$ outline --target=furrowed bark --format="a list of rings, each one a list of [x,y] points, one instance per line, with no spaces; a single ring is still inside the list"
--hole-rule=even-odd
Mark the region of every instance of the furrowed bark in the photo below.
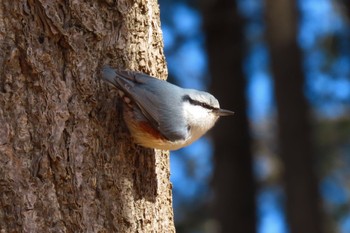
[[[41,0],[17,1],[3,0],[0,4],[0,231],[8,232],[174,232],[171,187],[169,180],[169,156],[167,152],[142,148],[134,144],[126,129],[116,106],[118,102],[116,92],[100,80],[99,69],[106,64],[119,68],[137,70],[165,79],[167,74],[159,16],[159,8],[156,1],[137,0],[103,1],[49,1]]]

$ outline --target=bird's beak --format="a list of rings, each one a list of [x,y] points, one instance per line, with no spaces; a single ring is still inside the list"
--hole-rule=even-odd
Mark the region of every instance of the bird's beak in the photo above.
[[[216,112],[217,115],[220,116],[227,116],[234,115],[234,112],[229,110],[222,109],[218,109]]]

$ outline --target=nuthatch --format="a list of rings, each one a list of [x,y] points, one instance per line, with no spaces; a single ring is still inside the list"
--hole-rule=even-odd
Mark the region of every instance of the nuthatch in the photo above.
[[[228,110],[220,109],[218,100],[209,93],[192,89],[185,89],[172,84],[145,74],[133,71],[123,71],[115,70],[109,67],[102,68],[102,78],[118,88],[118,93],[125,103],[123,110],[124,119],[128,128],[136,143],[149,148],[154,148],[166,150],[175,150],[181,148],[190,144],[199,138],[209,130],[215,123],[220,116],[234,115],[234,112]]]

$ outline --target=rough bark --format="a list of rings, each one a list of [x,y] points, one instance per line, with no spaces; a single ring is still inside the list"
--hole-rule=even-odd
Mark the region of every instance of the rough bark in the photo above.
[[[287,219],[292,233],[298,233],[323,232],[318,184],[315,171],[315,161],[311,136],[311,129],[309,115],[309,107],[306,99],[304,95],[304,77],[303,73],[301,51],[297,44],[297,1],[287,0],[280,1],[266,0],[267,38],[271,56],[271,64],[275,85],[275,93],[278,112],[279,144],[279,151],[284,167],[284,182],[287,199],[286,204]]]
[[[214,140],[214,157],[215,167],[213,181],[214,196],[213,209],[213,216],[216,220],[218,224],[218,232],[252,233],[256,231],[255,194],[255,188],[252,165],[252,154],[250,150],[250,141],[248,120],[246,115],[247,107],[245,96],[246,85],[245,78],[242,71],[242,66],[244,43],[242,30],[243,22],[238,15],[237,8],[235,1],[219,0],[214,1],[206,1],[203,6],[204,28],[209,61],[209,66],[212,79],[211,89],[213,94],[220,100],[220,105],[224,108],[233,110],[237,113],[231,118],[221,119],[212,131]]]
[[[169,179],[169,156],[167,152],[142,148],[134,144],[127,131],[116,108],[117,101],[116,92],[100,80],[99,71],[102,65],[107,64],[116,67],[142,71],[162,78],[166,77],[167,72],[163,52],[163,45],[159,17],[159,9],[156,0],[141,0],[97,1],[1,0],[0,5],[0,232],[174,232],[172,207],[171,186]]]

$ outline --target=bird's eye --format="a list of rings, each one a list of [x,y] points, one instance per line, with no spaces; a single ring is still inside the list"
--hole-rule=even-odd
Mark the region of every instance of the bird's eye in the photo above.
[[[202,102],[197,102],[196,100],[197,104],[198,105],[199,105],[204,108],[212,110],[216,109],[212,106]]]
[[[209,109],[213,109],[212,108],[211,106],[204,103],[201,103],[200,105],[205,108]]]
[[[200,106],[207,109],[213,110],[217,109],[216,108],[210,105],[203,102],[198,101],[193,99],[188,95],[185,95],[183,98],[184,101],[188,101],[190,104]]]

